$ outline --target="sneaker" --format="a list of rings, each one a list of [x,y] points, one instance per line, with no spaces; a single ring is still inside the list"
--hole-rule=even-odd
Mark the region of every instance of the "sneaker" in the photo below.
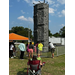
[[[13,58],[12,56],[11,58]]]
[[[30,60],[32,61],[32,57]]]

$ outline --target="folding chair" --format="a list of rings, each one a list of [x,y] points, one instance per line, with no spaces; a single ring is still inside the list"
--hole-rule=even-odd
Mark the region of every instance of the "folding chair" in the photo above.
[[[27,75],[38,75],[36,74],[41,75],[41,67],[43,66],[40,66],[40,60],[32,60],[34,61],[29,60],[28,65],[31,67],[27,69]],[[45,62],[42,63],[45,64]]]

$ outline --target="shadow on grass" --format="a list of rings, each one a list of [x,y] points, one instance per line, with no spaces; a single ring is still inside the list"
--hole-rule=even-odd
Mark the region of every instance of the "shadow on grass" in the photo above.
[[[15,59],[20,59],[20,56],[16,56],[16,57],[13,58]],[[28,59],[28,57],[26,56],[24,56],[24,59]]]
[[[27,75],[27,68],[24,68],[23,71],[20,71],[16,74],[19,75]]]

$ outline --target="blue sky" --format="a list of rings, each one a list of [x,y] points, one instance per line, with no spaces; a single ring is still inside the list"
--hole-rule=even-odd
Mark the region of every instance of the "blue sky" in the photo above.
[[[9,29],[13,28],[11,27],[19,26],[23,26],[24,28],[29,26],[29,28],[33,31],[34,22],[33,21],[33,13],[34,7],[33,9],[34,4],[33,3],[37,4],[39,0],[9,0]],[[52,34],[57,33],[55,32],[59,32],[60,29],[64,26],[65,26],[65,0],[45,0],[46,3],[47,1],[49,5],[49,28]],[[43,2],[44,0],[40,0],[40,2]]]

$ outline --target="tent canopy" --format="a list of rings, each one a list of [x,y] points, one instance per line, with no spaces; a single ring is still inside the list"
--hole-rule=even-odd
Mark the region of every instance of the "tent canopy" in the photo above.
[[[14,33],[10,33],[9,36],[9,40],[29,40],[29,38],[19,35]]]

